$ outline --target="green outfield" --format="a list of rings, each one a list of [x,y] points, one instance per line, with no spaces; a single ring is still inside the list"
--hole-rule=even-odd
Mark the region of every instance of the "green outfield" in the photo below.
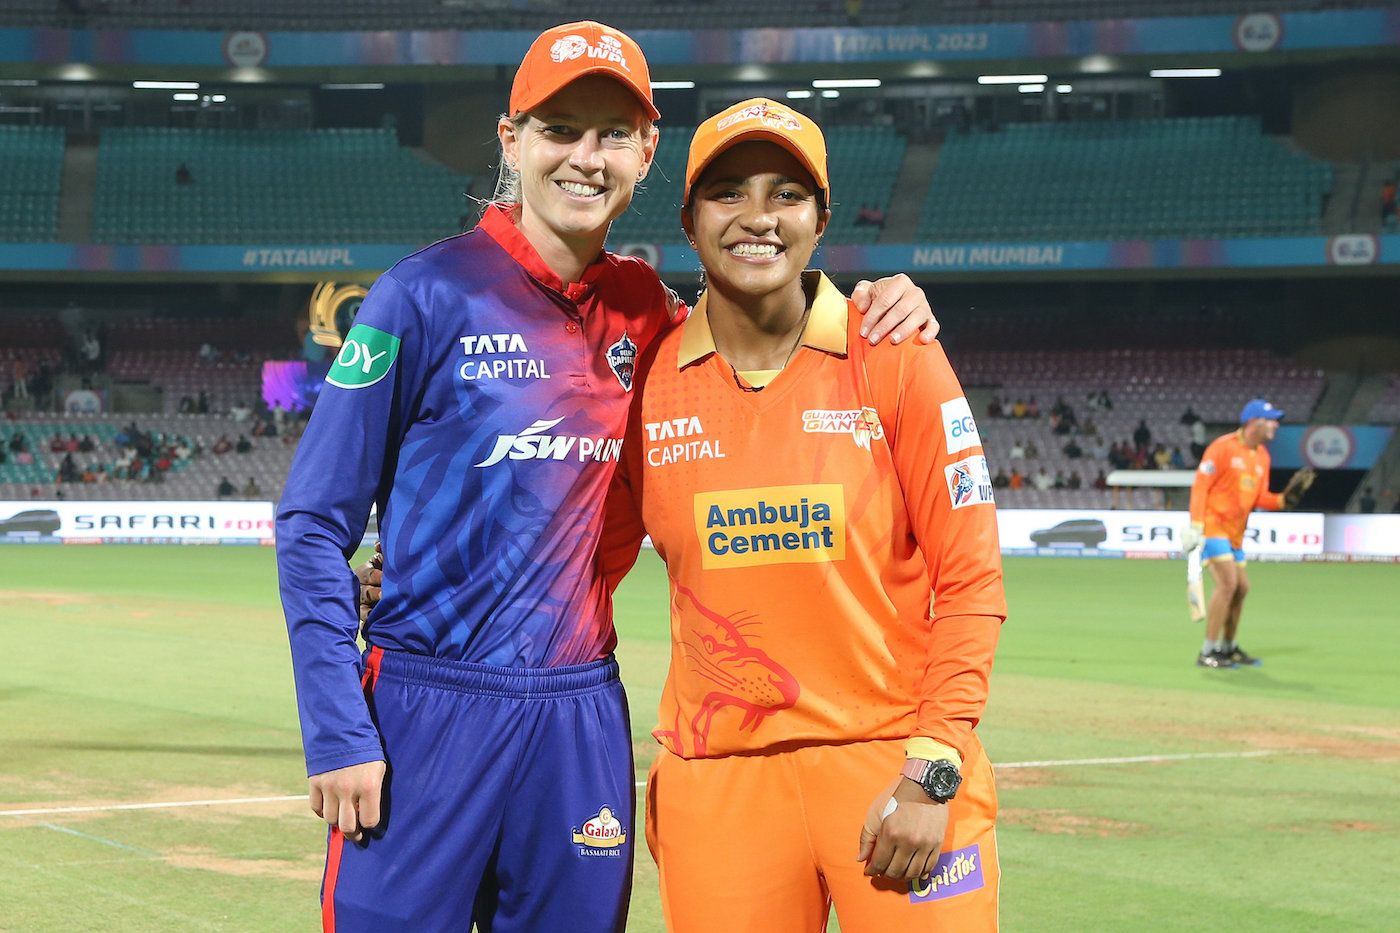
[[[1241,641],[1266,664],[1257,670],[1207,671],[1192,666],[1202,629],[1186,620],[1182,563],[1029,558],[1006,563],[1011,619],[1005,628],[981,735],[998,770],[1004,930],[1391,930],[1400,925],[1400,677],[1400,567],[1372,565],[1256,564]],[[303,793],[304,780],[286,643],[270,549],[14,546],[0,549],[0,634],[11,653],[0,679],[0,810],[62,810],[0,817],[0,930],[314,930],[324,831],[302,801],[274,799]],[[664,575],[649,555],[619,597],[620,655],[632,702],[640,776],[652,755],[649,730],[667,660]],[[661,930],[654,871],[641,847],[630,930]],[[200,806],[112,809],[118,805],[224,800]]]

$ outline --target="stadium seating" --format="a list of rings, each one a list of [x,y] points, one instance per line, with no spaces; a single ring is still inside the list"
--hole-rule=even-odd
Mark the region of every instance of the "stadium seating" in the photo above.
[[[203,130],[164,128],[122,128],[103,131],[99,146],[93,240],[108,243],[294,243],[317,244],[355,242],[421,244],[461,231],[460,220],[468,206],[463,194],[471,181],[399,147],[394,131],[359,129],[286,130]],[[193,181],[177,185],[176,171],[181,164],[188,167]]]
[[[264,494],[259,498],[274,500],[279,497],[296,445],[279,437],[265,438],[249,437],[252,448],[246,455],[231,452],[217,456],[210,451],[219,436],[226,433],[235,440],[246,428],[224,416],[114,414],[94,416],[39,415],[3,425],[5,441],[15,429],[27,436],[36,461],[32,467],[19,469],[13,460],[0,467],[0,500],[54,499],[58,490],[68,500],[214,500],[219,480],[226,475],[240,492],[252,477]],[[99,444],[91,454],[73,454],[79,467],[114,462],[120,453],[113,440],[122,426],[134,421],[142,431],[189,438],[203,449],[190,459],[175,464],[161,483],[114,480],[91,484],[54,482],[63,455],[49,452],[48,445],[54,434],[91,435]]]
[[[924,209],[919,233],[922,240],[1034,240],[1198,238],[1319,234],[1324,197],[1332,188],[1331,166],[1296,152],[1264,135],[1256,117],[1212,117],[1105,122],[1011,124],[992,132],[954,133],[942,147]]]
[[[54,127],[20,127],[0,126],[0,220],[0,241],[23,242],[51,241],[55,239],[59,204],[60,182],[63,168],[65,137],[62,129]]]
[[[1054,434],[1045,414],[1061,395],[1074,410],[1080,423],[1091,417],[1106,446],[1130,439],[1140,419],[1146,421],[1154,444],[1163,443],[1168,451],[1179,447],[1188,465],[1192,466],[1189,429],[1179,421],[1188,406],[1217,430],[1208,431],[1208,440],[1237,422],[1240,407],[1247,398],[1262,394],[1290,414],[1290,420],[1305,421],[1319,401],[1327,380],[1321,370],[1307,369],[1262,350],[1188,350],[1124,349],[1080,351],[1061,350],[967,351],[949,354],[963,384],[973,396],[979,386],[1008,401],[1035,398],[1043,413],[1039,419],[989,419],[983,411],[974,411],[993,471],[1018,467],[1029,476],[1043,466],[1052,477],[1059,470],[1078,472],[1085,485],[1091,484],[1098,470],[1111,471],[1110,464],[1090,458],[1086,438],[1075,435],[1086,456],[1072,460],[1062,452],[1070,436]],[[1039,491],[1029,488],[997,491],[999,505],[1010,507],[1108,507],[1111,493],[1088,489]],[[1158,494],[1152,490],[1124,491],[1123,506],[1156,507]],[[1014,462],[1008,455],[1015,441],[1035,446],[1039,456]],[[1091,408],[1086,399],[1104,389],[1113,403],[1110,410]]]
[[[834,215],[824,239],[827,244],[874,243],[880,235],[880,227],[854,225],[859,209],[867,205],[887,213],[904,156],[905,140],[890,127],[833,126],[826,129]],[[653,169],[627,212],[615,222],[610,235],[610,246],[631,243],[685,243],[679,218],[689,144],[694,128],[666,126],[661,134]]]
[[[1368,420],[1373,423],[1390,424],[1400,424],[1400,374],[1393,374],[1390,378],[1390,382],[1387,388],[1372,405],[1368,415]]]
[[[1248,5],[1234,0],[932,0],[914,3],[905,0],[863,0],[854,15],[843,0],[786,0],[782,3],[755,5],[747,0],[610,0],[308,0],[290,4],[276,0],[226,0],[217,4],[175,0],[106,0],[82,3],[89,12],[76,16],[69,5],[48,0],[8,0],[0,12],[0,25],[229,29],[340,30],[443,29],[542,29],[570,19],[594,18],[628,29],[733,29],[738,22],[749,28],[845,26],[855,24],[875,26],[932,23],[981,23],[1203,15],[1234,15],[1247,11]],[[1272,12],[1374,6],[1376,0],[1271,0],[1267,8]]]

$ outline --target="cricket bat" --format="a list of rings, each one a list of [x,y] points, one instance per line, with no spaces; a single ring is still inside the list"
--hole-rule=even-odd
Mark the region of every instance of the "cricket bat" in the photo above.
[[[1191,620],[1197,623],[1206,617],[1206,607],[1203,581],[1202,546],[1198,546],[1187,553],[1187,599]]]

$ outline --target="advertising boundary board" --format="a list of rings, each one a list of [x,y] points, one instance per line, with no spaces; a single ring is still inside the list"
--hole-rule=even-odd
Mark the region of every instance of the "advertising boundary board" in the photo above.
[[[267,501],[145,501],[99,502],[100,501],[0,501],[0,544],[213,544],[272,545],[275,504]],[[1002,554],[1013,556],[1045,556],[1099,559],[1170,559],[1180,557],[1180,534],[1189,519],[1184,511],[1077,509],[1004,509],[997,511]],[[1374,515],[1255,512],[1244,548],[1250,560],[1280,561],[1400,562],[1400,515]],[[373,520],[364,538],[367,547],[379,539]]]

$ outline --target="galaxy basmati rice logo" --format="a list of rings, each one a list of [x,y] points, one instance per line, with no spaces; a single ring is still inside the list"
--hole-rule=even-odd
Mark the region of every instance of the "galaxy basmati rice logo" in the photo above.
[[[926,903],[957,896],[981,889],[985,886],[980,848],[975,844],[964,848],[941,853],[932,871],[910,883],[910,903]]]
[[[772,107],[765,103],[752,105],[719,121],[716,130],[721,132],[738,123],[755,120],[770,128],[797,132],[803,130],[803,123],[788,110]]]

